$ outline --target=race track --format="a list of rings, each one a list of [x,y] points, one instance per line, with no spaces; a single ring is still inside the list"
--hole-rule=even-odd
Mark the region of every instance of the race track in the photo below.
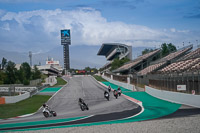
[[[52,108],[52,110],[56,111],[58,116],[54,117],[45,118],[42,113],[42,109],[38,110],[34,115],[27,117],[14,119],[2,120],[1,119],[0,124],[4,124],[8,123],[11,125],[15,125],[14,127],[10,126],[0,129],[0,130],[9,130],[18,129],[33,128],[50,126],[65,125],[76,124],[96,122],[121,119],[135,115],[141,111],[141,107],[134,103],[128,100],[121,96],[116,100],[111,91],[110,96],[110,101],[106,100],[103,95],[106,88],[100,85],[93,77],[89,76],[80,76],[78,77],[73,77],[69,80],[68,78],[68,84],[66,85],[49,100],[47,104]],[[78,98],[83,98],[89,107],[89,111],[81,111],[81,110],[78,104]],[[70,121],[59,122],[59,123],[54,122],[46,124],[45,122],[41,124],[41,121],[67,119],[69,118],[77,118],[76,120]],[[30,124],[23,125],[25,122]],[[37,124],[37,120],[38,122],[40,124]]]

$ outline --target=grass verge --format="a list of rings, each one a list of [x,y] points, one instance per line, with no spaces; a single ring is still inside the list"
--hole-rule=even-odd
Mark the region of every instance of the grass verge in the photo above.
[[[6,104],[0,105],[0,119],[2,119],[14,117],[27,114],[33,113],[37,111],[42,105],[44,103],[52,96],[42,95],[34,95],[34,96],[25,100],[15,103],[10,104]]]
[[[102,77],[97,75],[93,75],[93,76],[97,81],[101,82],[105,82],[108,81],[102,78]]]
[[[56,84],[52,87],[62,86],[66,84],[67,82],[60,77],[55,78],[57,79],[57,84]]]

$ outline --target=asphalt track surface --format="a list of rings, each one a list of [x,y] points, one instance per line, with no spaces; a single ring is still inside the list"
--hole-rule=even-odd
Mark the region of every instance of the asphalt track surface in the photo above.
[[[83,119],[73,121],[47,124],[34,125],[24,126],[11,127],[0,129],[0,131],[19,129],[32,128],[44,127],[49,126],[68,125],[73,124],[79,124],[95,122],[113,120],[121,119],[135,115],[141,111],[141,107],[134,103],[128,100],[121,96],[117,100],[110,92],[110,101],[106,100],[103,95],[106,88],[100,85],[93,77],[89,76],[82,76],[78,77],[73,77],[70,79],[65,79],[68,80],[68,84],[65,86],[49,100],[47,104],[52,108],[52,110],[56,111],[58,115],[57,117],[53,117],[45,118],[42,113],[42,108],[32,116],[22,118],[7,120],[0,121],[0,124],[13,123],[20,123],[38,121],[51,120],[67,118],[78,117],[90,116],[90,117]],[[81,111],[81,110],[78,104],[78,98],[83,98],[86,103],[90,106],[88,111]]]

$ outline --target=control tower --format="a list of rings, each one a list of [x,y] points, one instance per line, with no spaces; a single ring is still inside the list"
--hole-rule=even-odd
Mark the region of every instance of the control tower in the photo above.
[[[63,45],[63,49],[64,61],[64,69],[67,71],[69,71],[70,67],[69,51],[69,45],[71,45],[71,43],[70,30],[68,29],[63,29],[65,30],[61,30],[61,45]]]

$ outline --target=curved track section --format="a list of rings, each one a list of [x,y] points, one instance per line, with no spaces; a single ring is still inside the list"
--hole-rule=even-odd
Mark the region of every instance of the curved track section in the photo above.
[[[55,95],[48,101],[48,105],[57,112],[58,116],[54,117],[48,118],[48,120],[53,121],[53,120],[58,119],[77,117],[82,117],[84,118],[73,120],[74,121],[54,122],[46,124],[44,122],[40,122],[47,120],[42,114],[42,110],[41,109],[36,113],[33,116],[22,118],[12,120],[0,121],[0,124],[5,125],[9,123],[10,127],[4,127],[0,125],[1,128],[0,130],[8,130],[23,129],[30,128],[47,127],[52,126],[69,125],[80,124],[105,121],[116,120],[126,118],[135,115],[141,111],[141,107],[138,105],[128,100],[121,96],[117,99],[115,99],[111,92],[110,97],[110,101],[107,101],[104,97],[104,92],[107,88],[104,87],[97,83],[92,77],[88,76],[80,77],[75,77],[71,78],[66,86],[65,86]],[[78,104],[78,98],[83,98],[89,107],[89,111],[81,111],[81,110]],[[32,124],[25,126],[22,123],[29,123],[33,122],[36,124]],[[92,116],[90,117],[84,117],[86,116]],[[16,126],[12,127],[12,124]]]

